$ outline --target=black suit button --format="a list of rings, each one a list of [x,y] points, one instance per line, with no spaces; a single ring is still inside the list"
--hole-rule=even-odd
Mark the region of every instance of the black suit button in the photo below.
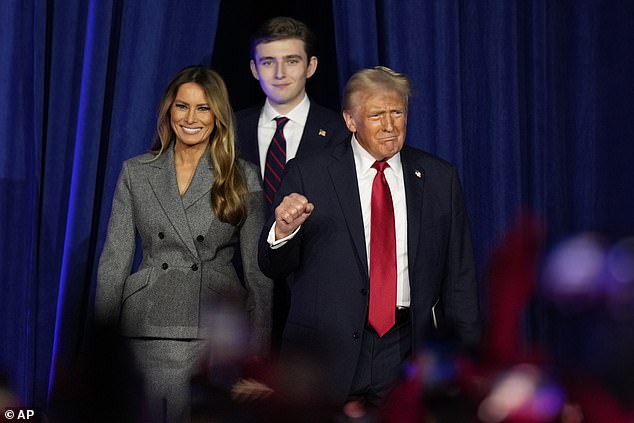
[[[164,239],[165,236],[163,232],[159,232],[158,235],[159,239]]]
[[[368,295],[367,294],[367,289],[364,288],[360,290],[360,293],[364,296]]]
[[[198,265],[194,263],[191,267],[192,271],[197,271],[198,269]]]
[[[358,331],[354,331],[352,334],[352,338],[356,340],[357,339],[359,339],[359,335],[360,336]]]
[[[204,236],[202,235],[198,235],[196,238],[197,241],[199,242],[203,242],[204,240]]]
[[[169,266],[168,265],[167,263],[163,263],[161,266],[163,270],[167,270]]]

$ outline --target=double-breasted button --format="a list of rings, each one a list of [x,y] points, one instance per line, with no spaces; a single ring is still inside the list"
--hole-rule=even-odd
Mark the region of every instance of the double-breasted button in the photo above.
[[[204,236],[202,235],[198,235],[196,238],[197,241],[199,242],[203,242],[204,240]]]
[[[164,239],[165,236],[163,232],[159,232],[158,235],[159,239]]]
[[[364,288],[360,290],[361,295],[366,296],[367,294],[367,290],[368,289]]]
[[[195,262],[191,267],[192,271],[196,271],[198,270],[198,266]]]
[[[359,339],[359,335],[360,336],[358,331],[353,331],[352,336],[352,338],[356,340],[357,339]]]
[[[162,263],[161,267],[163,270],[167,270],[169,266],[168,265],[167,263]]]

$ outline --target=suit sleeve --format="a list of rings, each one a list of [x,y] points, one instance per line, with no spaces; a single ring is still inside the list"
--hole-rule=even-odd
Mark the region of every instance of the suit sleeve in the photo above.
[[[300,250],[303,231],[301,228],[297,234],[283,246],[275,249],[271,249],[267,241],[268,234],[275,220],[275,215],[274,210],[282,201],[285,196],[291,193],[296,193],[303,194],[300,171],[295,158],[286,164],[284,176],[279,190],[276,195],[273,205],[271,215],[267,220],[263,228],[260,236],[258,252],[258,259],[260,268],[264,274],[276,280],[280,280],[284,279],[298,268],[300,263]]]
[[[125,162],[118,180],[114,196],[105,244],[99,262],[95,306],[96,317],[100,323],[116,325],[119,319],[124,283],[130,273],[135,251],[135,226],[129,175]]]
[[[259,270],[257,260],[258,240],[264,221],[264,202],[260,182],[254,166],[245,166],[245,172],[247,176],[249,188],[247,203],[247,217],[240,229],[240,249],[245,281],[248,292],[247,308],[250,312],[250,318],[254,332],[253,348],[255,352],[267,352],[270,345],[272,310],[273,282]]]
[[[480,330],[478,296],[478,291],[475,273],[475,264],[469,223],[464,201],[462,188],[454,168],[452,168],[451,179],[451,221],[446,278],[444,285],[443,301],[445,316],[449,325],[454,328],[462,342],[468,346],[476,346],[480,339]]]

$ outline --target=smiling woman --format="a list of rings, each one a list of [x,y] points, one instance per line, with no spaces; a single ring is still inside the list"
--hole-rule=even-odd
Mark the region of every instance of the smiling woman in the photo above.
[[[144,377],[153,421],[179,422],[188,420],[190,371],[205,347],[203,324],[206,306],[211,303],[237,304],[250,320],[252,336],[248,351],[255,354],[265,353],[269,344],[272,283],[259,271],[256,261],[256,245],[263,222],[263,198],[258,174],[254,167],[235,156],[233,115],[224,83],[217,73],[205,67],[197,66],[182,70],[168,86],[160,102],[156,139],[151,152],[125,161],[116,189],[105,246],[99,263],[96,313],[101,322],[119,324],[121,333],[128,339]],[[136,232],[140,237],[143,249],[143,258],[138,270],[130,274],[136,246]],[[236,248],[240,249],[245,278],[242,285],[232,264]]]
[[[176,174],[180,196],[184,195],[190,185],[199,160],[206,149],[209,141],[209,137],[214,127],[214,116],[209,105],[203,88],[195,82],[188,82],[179,87],[170,110],[171,118],[171,126],[175,136],[175,160]]]
[[[176,94],[176,97],[171,108],[171,126],[175,133],[177,144],[183,144],[189,146],[207,142],[210,134],[214,127],[214,121],[215,117],[212,112],[203,88],[195,82],[189,82],[180,86]]]

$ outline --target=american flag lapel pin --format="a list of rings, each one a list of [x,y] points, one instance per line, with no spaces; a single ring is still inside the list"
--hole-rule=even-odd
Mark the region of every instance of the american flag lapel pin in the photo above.
[[[327,133],[326,130],[322,129],[319,129],[318,135],[322,137],[325,137]]]

